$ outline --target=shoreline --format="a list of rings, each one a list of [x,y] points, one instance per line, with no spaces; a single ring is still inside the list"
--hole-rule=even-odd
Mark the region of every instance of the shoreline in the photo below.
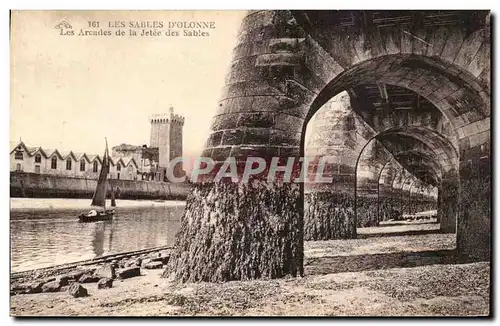
[[[77,269],[82,267],[103,264],[135,256],[135,257],[162,252],[168,256],[173,248],[172,246],[162,246],[158,247],[141,249],[125,252],[114,253],[90,259],[77,261],[68,263],[32,269],[13,272],[10,272],[10,277],[11,281],[25,278],[28,275],[54,275],[62,273],[65,271]]]
[[[416,234],[435,233],[439,230],[439,224],[438,224],[431,220],[426,222],[414,223],[406,223],[398,225],[387,225],[376,227],[357,228],[358,238],[359,239],[370,237],[397,236]],[[11,275],[29,273],[45,270],[55,270],[60,269],[67,265],[75,266],[87,264],[87,262],[105,260],[109,257],[116,256],[129,256],[136,252],[154,251],[160,248],[164,248],[166,246],[162,246],[157,248],[153,247],[121,252],[109,253],[103,256],[81,260],[70,261],[64,264],[52,265],[24,270],[19,270],[13,271],[11,265]],[[349,251],[345,253],[337,253],[340,255],[348,255]],[[20,219],[15,221],[17,222],[26,220]],[[32,222],[37,220],[28,220]],[[96,222],[100,224],[105,222]],[[169,249],[173,248],[171,245]]]
[[[42,211],[47,210],[63,210],[84,209],[88,209],[91,201],[91,199],[63,198],[10,198],[10,211],[34,211],[38,210]],[[153,207],[165,207],[186,206],[186,200],[144,200],[140,199],[134,200],[129,199],[125,200],[116,199],[117,209],[124,208]]]

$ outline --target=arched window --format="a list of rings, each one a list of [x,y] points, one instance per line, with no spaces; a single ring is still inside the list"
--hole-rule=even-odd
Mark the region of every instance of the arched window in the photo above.
[[[51,159],[51,169],[57,169],[57,157],[55,156],[54,155]]]
[[[66,163],[66,170],[71,170],[72,168],[72,162],[71,158],[67,158]]]
[[[23,152],[21,151],[16,151],[15,154],[15,159],[18,160],[23,160]]]
[[[86,164],[85,159],[81,159],[80,164],[80,171],[85,171],[86,167]]]
[[[116,168],[117,171],[121,171],[121,166],[119,162],[118,161]]]
[[[36,154],[35,157],[35,163],[41,163],[41,156],[40,154]]]
[[[98,172],[98,164],[97,160],[93,162],[93,171],[94,173]]]
[[[20,163],[17,163],[16,166],[16,171],[21,172],[22,171],[22,167]]]

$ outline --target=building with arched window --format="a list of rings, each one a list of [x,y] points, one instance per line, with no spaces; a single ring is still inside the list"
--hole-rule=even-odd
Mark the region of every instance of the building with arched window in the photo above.
[[[102,157],[98,155],[68,151],[63,151],[56,149],[48,149],[40,147],[32,147],[26,146],[23,142],[19,142],[10,152],[10,171],[13,172],[44,174],[93,179],[97,178],[100,172],[102,163]],[[135,158],[110,157],[110,167],[109,178],[129,180],[136,180],[139,172],[139,166]]]
[[[51,170],[57,170],[57,165],[58,159],[57,155],[54,154],[51,158]]]

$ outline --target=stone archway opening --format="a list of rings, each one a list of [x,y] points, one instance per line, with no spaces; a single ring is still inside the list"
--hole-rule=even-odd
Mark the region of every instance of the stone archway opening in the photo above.
[[[397,185],[402,185],[402,179],[397,180],[406,170],[398,163],[393,160],[389,160],[381,170],[378,179],[377,214],[379,223],[404,220],[404,219],[417,220],[421,218],[439,223],[437,202],[438,194],[438,187],[428,183],[424,183],[417,179],[413,181],[406,197]],[[425,170],[416,170],[417,174],[424,176],[428,172]]]
[[[455,173],[458,166],[458,157],[453,145],[440,135],[431,130],[420,127],[401,129],[390,129],[378,134],[366,143],[359,155],[356,167],[356,188],[355,215],[357,228],[379,226],[390,221],[406,221],[424,216],[432,217],[439,225],[439,231],[449,233],[455,233],[458,207],[458,192],[453,190],[459,189],[459,181]],[[439,202],[438,197],[447,198]]]
[[[420,163],[412,165],[421,165],[428,161],[429,154],[435,155],[440,163],[442,177],[439,181],[438,218],[445,232],[457,232],[458,242],[462,242],[461,250],[466,247],[462,244],[476,232],[485,233],[481,230],[474,230],[470,218],[460,218],[468,208],[463,205],[459,206],[460,198],[465,192],[460,192],[460,185],[471,180],[464,180],[460,173],[463,169],[464,157],[470,156],[470,135],[465,134],[473,131],[474,147],[479,142],[487,142],[485,130],[489,130],[489,93],[487,88],[458,67],[448,64],[444,65],[439,59],[415,55],[388,55],[363,62],[337,76],[316,96],[306,117],[306,122],[314,115],[325,102],[343,91],[348,94],[354,112],[371,130],[372,135],[393,128],[400,128],[400,131],[386,134],[380,141],[384,145],[403,143],[412,137],[422,150],[426,147],[427,155],[421,156]],[[398,107],[387,93],[388,85],[394,92],[406,89],[417,97],[409,107]],[[418,111],[420,118],[415,120],[398,118],[396,111],[408,110]],[[365,89],[374,84],[381,94],[379,103],[374,103]],[[422,180],[422,178],[432,179],[432,173],[428,171],[420,171],[416,178]],[[353,206],[355,221],[358,196],[354,196]],[[345,230],[351,230],[346,237],[356,234],[352,225]],[[463,126],[464,122],[475,126],[473,130]],[[457,217],[463,228],[455,226]],[[480,229],[486,225],[478,218]],[[438,187],[438,180],[434,177],[434,187]],[[489,249],[489,241],[485,241],[484,247]],[[368,202],[376,200],[366,196]],[[450,74],[455,68],[459,73]],[[478,147],[485,149],[490,147],[482,145]],[[394,147],[391,151],[402,151]],[[466,232],[465,223],[470,227]],[[482,173],[484,179],[488,174]],[[487,170],[479,168],[475,171]],[[437,85],[436,80],[442,81]],[[446,146],[452,150],[445,150]]]
[[[447,232],[454,232],[457,208],[458,182],[456,174],[459,160],[457,134],[453,129],[449,119],[429,101],[417,93],[399,86],[390,87],[384,84],[361,84],[336,95],[322,107],[310,120],[311,128],[306,127],[306,133],[311,134],[307,139],[305,155],[314,157],[328,156],[331,160],[326,173],[335,180],[329,185],[305,184],[305,240],[320,240],[350,238],[356,237],[356,227],[377,226],[380,214],[379,181],[384,165],[391,159],[404,164],[406,170],[412,171],[416,179],[423,179],[425,184],[435,187],[441,186],[442,174],[446,173],[443,184],[450,185],[445,205],[439,208],[439,217],[443,216],[442,221],[448,223]],[[394,196],[394,190],[391,198],[381,205],[393,210],[392,214],[401,213],[397,218],[401,218],[403,214],[402,208],[408,206],[395,203],[402,202],[401,195]],[[443,214],[444,206],[449,206],[449,214]],[[363,173],[369,175],[358,180]],[[407,216],[411,211],[403,212]],[[429,206],[433,201],[429,198]],[[443,218],[448,215],[453,217]]]

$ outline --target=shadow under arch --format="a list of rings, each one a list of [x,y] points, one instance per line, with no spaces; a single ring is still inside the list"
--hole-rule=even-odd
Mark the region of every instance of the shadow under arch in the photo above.
[[[400,155],[404,155],[405,151],[401,153],[397,153],[386,161],[380,170],[376,179],[377,185],[377,223],[390,219],[395,220],[403,216],[404,212],[404,203],[401,202],[401,198],[395,196],[395,190],[394,183],[403,168],[398,164],[397,157]],[[385,189],[382,197],[381,190],[381,183],[382,173],[387,172],[386,168],[397,170],[394,174],[391,173],[392,180],[391,181],[389,190]],[[432,200],[433,204],[431,204],[429,193],[426,195],[428,196],[422,195],[418,203],[413,206],[422,207],[434,207],[438,200]],[[439,180],[443,177],[440,175],[434,175],[434,180]],[[411,197],[411,188],[408,201],[410,205],[412,204]],[[424,170],[425,173],[429,172]],[[423,183],[422,185],[419,187],[423,187]],[[435,188],[437,187],[431,186]]]
[[[379,141],[387,136],[404,136],[426,145],[431,151],[440,150],[445,156],[436,155],[435,160],[430,161],[435,166],[441,167],[439,172],[429,168],[429,174],[434,175],[436,184],[441,184],[443,175],[448,173],[456,177],[452,180],[447,181],[452,182],[459,188],[459,182],[458,175],[449,171],[455,171],[458,166],[459,154],[452,142],[435,131],[424,127],[409,127],[407,128],[390,128],[375,135],[368,140],[359,152],[355,165],[354,190],[354,223],[358,225],[358,208],[359,204],[358,199],[358,183],[360,160],[363,155],[366,148],[373,142]],[[385,166],[392,160],[397,160],[390,150],[391,158],[381,164],[377,180],[378,185],[380,176]],[[412,171],[408,171],[410,174],[402,184],[401,193],[407,179],[412,177],[416,179],[418,178],[410,173]],[[433,158],[429,155],[424,155],[421,152],[421,157],[428,160]],[[377,203],[377,219],[379,219],[379,208]],[[437,180],[440,175],[441,180]]]

